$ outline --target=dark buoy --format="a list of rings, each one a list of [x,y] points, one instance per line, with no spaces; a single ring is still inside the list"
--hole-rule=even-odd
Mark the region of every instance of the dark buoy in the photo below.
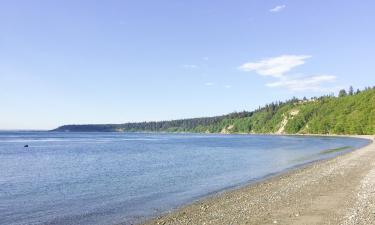
[[[29,147],[29,145],[24,145],[25,148]]]

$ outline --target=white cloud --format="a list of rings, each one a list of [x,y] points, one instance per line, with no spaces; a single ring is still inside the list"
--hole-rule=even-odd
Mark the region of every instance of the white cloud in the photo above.
[[[232,85],[226,85],[223,87],[227,89],[232,88]]]
[[[271,87],[283,87],[289,89],[287,90],[296,91],[325,91],[326,89],[327,88],[322,88],[322,84],[328,82],[333,82],[336,80],[336,76],[330,75],[316,75],[312,76],[295,78],[288,78],[280,79],[279,81],[266,84],[266,86]]]
[[[182,65],[183,68],[188,69],[196,69],[199,67],[197,65],[191,64],[186,64]]]
[[[291,91],[330,91],[330,89],[323,86],[327,83],[332,83],[336,81],[336,76],[330,75],[316,75],[306,76],[296,75],[292,75],[287,72],[291,71],[294,68],[301,65],[305,64],[305,60],[312,57],[308,55],[283,55],[281,56],[275,57],[259,60],[261,61],[249,62],[244,64],[239,67],[243,71],[250,72],[254,72],[260,75],[273,77],[276,81],[265,84],[268,87],[275,88],[273,87],[285,88]]]
[[[245,71],[250,72],[254,71],[259,74],[264,76],[281,77],[287,72],[288,72],[295,67],[304,64],[306,59],[310,58],[312,56],[306,55],[284,55],[280,56],[271,58],[267,58],[259,61],[246,63],[240,66],[239,69]]]
[[[286,7],[286,5],[279,5],[269,10],[270,12],[275,13],[279,12],[285,9]]]
[[[201,58],[205,61],[208,61],[209,59],[210,58],[206,56],[206,57]]]
[[[208,86],[213,86],[215,84],[212,82],[206,82],[205,85]]]

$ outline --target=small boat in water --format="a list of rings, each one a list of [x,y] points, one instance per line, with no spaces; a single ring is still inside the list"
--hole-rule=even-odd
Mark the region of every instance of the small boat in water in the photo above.
[[[24,145],[25,148],[29,147],[29,145]]]

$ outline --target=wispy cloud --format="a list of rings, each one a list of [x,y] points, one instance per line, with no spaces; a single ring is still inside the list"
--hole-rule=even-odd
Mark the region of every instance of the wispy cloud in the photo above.
[[[241,70],[249,72],[254,71],[261,75],[268,76],[277,77],[281,77],[287,72],[288,72],[295,67],[304,64],[306,59],[310,58],[312,56],[306,55],[283,55],[278,57],[268,58],[254,62],[249,62],[242,65],[238,68]]]
[[[329,82],[333,82],[336,80],[336,76],[330,75],[313,75],[313,76],[294,78],[286,78],[279,80],[279,81],[266,84],[266,86],[271,87],[282,87],[292,91],[324,91],[327,89],[321,86],[324,85],[322,84]]]
[[[283,55],[281,56],[264,59],[258,61],[245,63],[239,67],[240,70],[248,72],[254,72],[260,75],[265,76],[269,76],[277,79],[277,81],[271,82],[265,85],[272,88],[276,87],[285,88],[291,91],[326,91],[328,88],[324,88],[324,84],[331,83],[336,81],[336,76],[330,75],[318,75],[302,76],[290,75],[289,72],[294,68],[301,65],[305,64],[307,59],[312,57],[309,55]]]
[[[207,82],[206,81],[205,86],[213,86],[215,84],[212,82]]]
[[[279,5],[269,10],[271,13],[276,13],[281,11],[285,9],[286,7],[286,5]]]
[[[181,66],[184,68],[187,69],[196,69],[200,66],[193,64],[185,64]]]
[[[233,85],[224,85],[224,88],[228,89],[233,87],[231,86]]]

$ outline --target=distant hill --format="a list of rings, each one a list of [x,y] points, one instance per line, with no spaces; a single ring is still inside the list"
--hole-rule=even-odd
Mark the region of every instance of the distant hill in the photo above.
[[[267,133],[290,134],[375,134],[375,88],[366,88],[366,90],[354,92],[351,87],[348,92],[341,90],[338,97],[331,95],[308,99],[300,99],[294,98],[285,102],[272,103],[251,112],[238,112],[221,116],[165,121],[116,124],[71,125],[66,125],[59,127],[52,131],[89,132],[97,131],[100,132],[183,132],[206,133]]]

